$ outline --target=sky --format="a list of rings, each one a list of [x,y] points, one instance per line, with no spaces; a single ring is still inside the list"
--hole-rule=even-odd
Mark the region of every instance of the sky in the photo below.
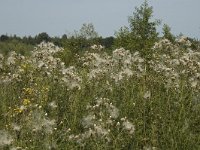
[[[120,27],[125,26],[129,26],[128,21],[128,16],[132,16],[134,11],[135,11],[135,7],[138,7],[145,1],[141,0],[0,0],[0,35],[5,34],[10,35],[27,36],[31,35],[34,36],[42,32],[46,32],[51,36],[59,36],[66,34],[73,33],[74,30],[79,30],[83,23],[92,23],[99,35],[105,37],[110,36],[114,36],[114,33],[119,30]],[[159,19],[163,22],[158,29],[158,31],[162,32],[162,26],[164,23],[169,25],[173,34],[178,35],[182,33],[187,36],[200,39],[200,16],[199,18],[200,10],[200,0],[149,0],[149,5],[153,7],[153,19]]]

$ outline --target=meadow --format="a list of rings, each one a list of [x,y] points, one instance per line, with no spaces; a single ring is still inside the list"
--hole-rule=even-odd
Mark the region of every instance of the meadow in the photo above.
[[[24,55],[11,51],[7,57],[0,53],[0,149],[5,150],[71,150],[75,149],[90,150],[108,150],[136,150],[196,150],[200,149],[200,50],[191,48],[191,43],[186,37],[182,36],[173,43],[166,39],[161,39],[155,43],[151,50],[151,59],[143,58],[139,51],[131,52],[123,48],[118,48],[109,53],[105,51],[103,46],[99,45],[93,45],[81,54],[76,54],[73,63],[67,65],[63,60],[63,55],[66,53],[64,49],[53,44],[44,42],[36,46],[34,50],[28,55]]]

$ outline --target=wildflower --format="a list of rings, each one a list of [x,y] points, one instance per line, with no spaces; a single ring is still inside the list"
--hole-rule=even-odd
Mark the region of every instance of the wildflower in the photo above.
[[[90,47],[90,48],[95,50],[96,48],[97,50],[97,45],[95,44]]]
[[[21,127],[20,126],[16,124],[12,124],[12,127],[14,131],[20,131]]]
[[[191,46],[191,43],[186,36],[182,36],[181,38],[176,41],[181,44],[185,44],[187,46]]]
[[[44,112],[40,111],[37,111],[33,112],[33,113],[30,119],[29,126],[33,131],[41,131],[43,129],[46,133],[50,133],[50,135],[53,131],[54,125],[55,125],[55,121],[54,119],[52,120],[51,120],[46,117]]]
[[[90,115],[86,116],[84,119],[83,117],[82,124],[85,128],[91,127],[89,126],[93,125],[94,119],[95,119],[95,115]]]
[[[22,150],[22,147],[13,147],[9,150]]]
[[[29,99],[23,99],[23,105],[26,106],[30,104],[31,103]]]
[[[113,51],[113,57],[117,59],[121,59],[128,54],[129,54],[129,51],[127,51],[123,48],[119,48],[121,49],[117,49]]]
[[[116,126],[120,126],[120,122],[117,122]]]
[[[109,132],[105,129],[101,127],[103,126],[97,125],[99,126],[95,125],[94,128],[98,136],[104,136],[108,134]]]
[[[13,110],[17,113],[22,113],[24,111],[25,107],[24,106],[20,106],[20,107]]]
[[[9,66],[10,65],[14,65],[15,64],[17,55],[15,51],[13,51],[9,54],[9,58],[8,56],[6,64]]]
[[[118,108],[117,108],[111,104],[110,107],[109,109],[108,107],[108,110],[110,114],[111,118],[117,118],[119,116],[119,112]]]
[[[104,47],[101,45],[97,45],[95,44],[90,47],[90,48],[94,50],[102,50]]]
[[[0,139],[0,147],[3,147],[9,145],[13,142],[13,138],[11,136],[7,131],[1,130],[0,131],[0,136],[1,134]]]
[[[125,130],[129,131],[129,134],[133,134],[135,130],[135,129],[134,125],[127,120],[126,119],[123,123],[123,126]]]
[[[38,68],[43,68],[41,67],[45,66],[45,63],[41,60],[39,61],[38,62]]]
[[[145,98],[143,99],[149,99],[151,96],[151,92],[150,91],[146,91],[143,97]]]
[[[63,78],[62,76],[61,81],[65,81],[64,82],[68,87],[70,89],[78,88],[79,91],[81,88],[80,84],[82,80],[75,71],[75,67],[71,66],[66,69],[62,69]]]
[[[195,80],[191,82],[191,87],[194,88],[196,87],[198,83],[197,80]]]
[[[70,140],[70,141],[74,139],[75,135],[71,134],[73,135],[69,135],[68,139]]]
[[[25,94],[31,95],[33,93],[33,89],[31,88],[23,88]]]
[[[53,101],[49,103],[49,106],[54,109],[57,108],[56,102],[54,101]]]

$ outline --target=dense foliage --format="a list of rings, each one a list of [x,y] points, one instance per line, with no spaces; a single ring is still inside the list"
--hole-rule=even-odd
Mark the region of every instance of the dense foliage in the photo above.
[[[61,37],[51,37],[46,33],[41,33],[33,37],[22,37],[2,35],[0,38],[0,149],[12,150],[71,149],[138,149],[150,150],[169,149],[192,150],[200,149],[200,60],[200,52],[199,41],[183,36],[179,36],[175,37],[171,32],[169,26],[164,25],[163,30],[163,37],[158,37],[156,29],[157,22],[149,22],[152,15],[152,8],[145,2],[136,11],[130,19],[130,29],[126,27],[121,29],[116,37],[111,37],[103,38],[98,36],[92,24],[84,24],[82,28],[75,34],[69,36],[65,35]]]
[[[200,85],[199,79],[200,75],[200,54],[199,50],[191,49],[191,43],[186,37],[182,37],[173,43],[166,39],[161,40],[152,47],[152,60],[146,60],[138,51],[133,53],[122,48],[114,50],[111,55],[105,52],[102,46],[95,45],[90,48],[80,55],[76,55],[73,66],[68,66],[62,61],[61,57],[65,51],[51,43],[42,43],[36,47],[29,56],[24,56],[13,51],[6,57],[0,54],[0,67],[1,71],[0,76],[1,80],[0,85],[0,119],[1,134],[0,141],[0,147],[4,148],[23,149],[134,149],[198,149],[200,145],[199,141],[200,107],[199,99]]]
[[[124,48],[129,49],[132,51],[140,51],[142,56],[147,58],[151,58],[151,53],[152,55],[151,48],[153,45],[158,39],[158,31],[157,33],[156,28],[160,23],[160,21],[158,20],[152,21],[153,13],[153,8],[148,5],[147,1],[145,1],[138,9],[136,6],[135,10],[136,9],[132,16],[130,16],[128,21],[129,21],[130,26],[129,28],[127,27],[121,28],[121,30],[120,31],[116,33],[117,38],[116,39],[116,43],[115,41],[116,46],[121,46],[121,44]]]

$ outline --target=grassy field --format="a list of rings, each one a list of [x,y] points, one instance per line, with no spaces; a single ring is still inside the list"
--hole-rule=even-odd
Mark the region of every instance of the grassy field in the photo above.
[[[131,52],[122,48],[116,49],[111,54],[107,54],[101,46],[94,46],[83,54],[77,55],[72,66],[66,66],[62,59],[63,49],[56,46],[51,43],[42,43],[36,47],[30,56],[22,56],[12,51],[7,58],[0,54],[0,149],[10,150],[55,150],[68,150],[79,149],[88,150],[92,149],[99,150],[105,149],[114,150],[135,150],[196,150],[200,149],[200,51],[191,48],[191,43],[184,36],[172,44],[168,40],[164,39],[155,44],[152,50],[152,58],[147,60],[141,56],[139,52]]]

